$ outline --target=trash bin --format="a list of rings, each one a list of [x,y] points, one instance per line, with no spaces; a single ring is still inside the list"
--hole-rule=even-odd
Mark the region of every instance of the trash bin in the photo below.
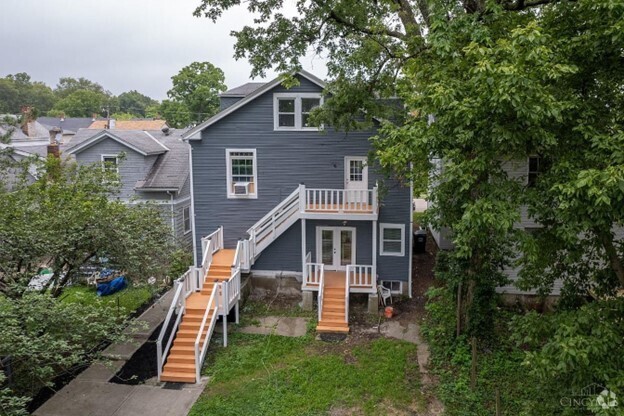
[[[413,232],[413,252],[417,254],[426,253],[426,245],[427,233],[425,229],[420,229]]]

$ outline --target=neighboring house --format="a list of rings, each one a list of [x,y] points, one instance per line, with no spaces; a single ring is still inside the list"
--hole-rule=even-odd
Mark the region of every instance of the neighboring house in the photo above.
[[[525,160],[518,160],[504,163],[503,168],[510,177],[529,187],[534,186],[537,178],[541,171],[540,166],[540,157],[530,157]],[[503,271],[510,279],[509,283],[496,289],[498,293],[515,296],[532,295],[537,294],[536,290],[525,291],[518,288],[515,285],[519,278],[520,268],[506,267]],[[450,250],[454,248],[452,241],[452,231],[446,227],[440,230],[429,229],[439,248],[445,250]],[[529,232],[542,227],[539,223],[529,217],[526,207],[520,207],[520,221],[513,226],[516,228],[523,229]],[[554,282],[551,295],[557,296],[561,293],[562,283],[561,279]],[[438,170],[443,169],[443,163],[439,159],[432,161]]]
[[[3,152],[2,157],[7,157],[16,161],[20,161],[30,157],[42,158],[46,157],[51,138],[56,139],[59,132],[53,128],[51,130],[33,118],[29,108],[25,108],[20,121],[16,116],[8,115],[0,116],[0,137],[8,136],[8,143],[0,143],[0,150],[11,148],[14,150],[9,154]],[[9,169],[4,174],[2,181],[11,189],[16,185],[18,178],[17,170]],[[29,170],[26,179],[27,184],[35,181],[36,177],[36,171],[33,165]],[[13,124],[3,122],[6,117],[12,118],[16,122]]]
[[[282,86],[279,78],[265,84],[249,83],[221,94],[222,111],[183,135],[191,146],[191,174],[196,264],[201,264],[205,245],[203,237],[222,227],[224,249],[236,248],[239,240],[244,239],[243,270],[251,271],[254,277],[290,276],[297,279],[303,292],[305,305],[311,308],[312,294],[320,290],[319,276],[324,273],[325,285],[337,282],[344,290],[347,273],[350,292],[369,293],[372,310],[377,308],[377,285],[382,283],[396,293],[411,294],[411,220],[412,206],[411,189],[383,176],[367,159],[375,129],[345,133],[326,126],[322,131],[307,124],[310,111],[323,102],[324,82],[303,70],[295,74],[301,85],[287,89]],[[329,319],[324,316],[320,326]]]
[[[89,129],[104,130],[102,129],[115,130],[141,130],[146,131],[161,130],[164,128],[168,127],[165,120],[157,119],[143,119],[125,120],[103,119],[93,121],[88,127]]]
[[[181,130],[166,129],[145,131],[139,130],[107,130],[95,131],[91,129],[80,129],[72,139],[70,145],[62,147],[63,154],[73,156],[78,164],[101,163],[118,171],[121,179],[121,191],[118,198],[127,203],[153,202],[162,209],[163,215],[171,224],[176,241],[183,245],[190,246],[192,242],[190,208],[191,203],[190,194],[188,145],[181,140]]]
[[[61,129],[61,142],[67,143],[70,139],[79,129],[88,128],[96,119],[89,117],[38,117],[36,120],[50,130],[55,127]]]

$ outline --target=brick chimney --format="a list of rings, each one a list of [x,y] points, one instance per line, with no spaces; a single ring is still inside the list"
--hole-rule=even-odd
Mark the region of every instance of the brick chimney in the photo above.
[[[33,109],[29,106],[23,106],[21,109],[22,116],[21,125],[21,129],[24,134],[29,137],[30,137],[29,131],[30,123],[34,121],[35,120],[34,115]]]
[[[60,148],[58,140],[57,135],[61,133],[61,129],[57,127],[53,127],[49,132],[50,141],[47,147],[47,153],[49,157],[51,155],[57,158],[61,157],[60,156]]]

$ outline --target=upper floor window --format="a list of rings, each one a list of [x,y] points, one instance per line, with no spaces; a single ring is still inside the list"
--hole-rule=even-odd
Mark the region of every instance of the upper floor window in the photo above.
[[[102,155],[101,158],[102,161],[102,165],[105,171],[115,173],[119,173],[118,160],[118,159],[117,155]]]
[[[226,149],[226,156],[227,182],[227,194],[228,198],[257,198],[257,174],[256,149]]]
[[[531,156],[528,160],[528,181],[527,183],[530,188],[536,186],[539,175],[544,171],[545,163],[544,159],[538,156]]]
[[[274,130],[314,130],[318,128],[311,125],[309,120],[310,114],[314,108],[319,107],[322,103],[322,96],[318,93],[276,93],[274,96]]]

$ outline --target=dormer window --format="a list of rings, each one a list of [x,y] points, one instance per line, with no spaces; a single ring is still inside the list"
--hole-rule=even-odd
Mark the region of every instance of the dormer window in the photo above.
[[[309,121],[310,115],[314,108],[319,107],[322,103],[322,97],[320,93],[301,93],[297,94],[285,93],[276,93],[274,96],[274,130],[317,130],[319,127],[312,126]]]

